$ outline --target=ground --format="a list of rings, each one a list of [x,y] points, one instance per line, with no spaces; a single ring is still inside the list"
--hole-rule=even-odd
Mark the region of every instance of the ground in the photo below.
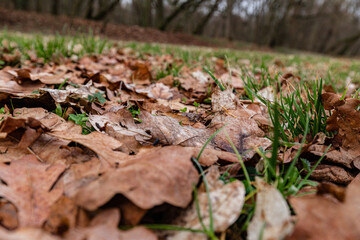
[[[24,237],[28,239],[191,239],[355,239],[359,237],[358,209],[360,142],[357,138],[360,120],[357,86],[359,81],[357,72],[360,62],[354,59],[343,59],[304,53],[281,54],[277,52],[241,50],[108,40],[94,35],[80,34],[76,36],[32,34],[3,30],[0,36],[0,195],[0,236],[5,239]]]

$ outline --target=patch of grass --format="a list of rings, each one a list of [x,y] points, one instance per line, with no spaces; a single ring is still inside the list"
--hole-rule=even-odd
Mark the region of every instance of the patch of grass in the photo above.
[[[326,133],[326,121],[327,117],[321,101],[321,96],[323,83],[322,79],[314,81],[309,84],[302,82],[295,87],[290,85],[290,89],[288,93],[281,92],[280,90],[279,97],[278,103],[275,103],[262,97],[256,93],[264,86],[257,85],[253,79],[248,75],[245,85],[246,92],[249,99],[253,100],[257,98],[268,107],[271,120],[274,125],[275,123],[274,115],[278,113],[280,121],[280,132],[279,136],[284,144],[289,147],[294,140],[294,139],[300,136],[304,136],[306,127],[310,128],[309,132],[313,138],[317,133],[322,132]],[[268,86],[275,85],[273,90],[276,91],[278,80],[272,80]],[[305,120],[309,117],[309,123]],[[277,95],[275,91],[274,95]]]
[[[68,58],[74,56],[82,57],[85,54],[101,54],[106,48],[110,46],[109,41],[106,39],[94,36],[91,32],[88,34],[78,34],[75,36],[67,36],[63,34],[58,34],[51,36],[47,36],[39,34],[37,35],[22,34],[10,32],[2,30],[0,37],[0,48],[6,48],[10,55],[16,51],[20,51],[21,55],[24,59],[30,59],[30,53],[35,53],[37,58],[42,58],[44,62],[57,61],[62,57]]]
[[[161,69],[156,72],[156,80],[158,80],[167,76],[172,75],[174,77],[178,77],[181,69],[183,65],[179,65],[167,64],[165,68],[166,69]]]

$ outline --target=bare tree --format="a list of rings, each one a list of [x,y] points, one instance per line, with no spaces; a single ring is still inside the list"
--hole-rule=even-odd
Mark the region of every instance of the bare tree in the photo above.
[[[233,8],[235,1],[236,0],[227,0],[226,15],[226,23],[225,32],[225,36],[227,39],[231,39],[232,38],[231,34],[232,26],[231,22],[232,18],[232,14]]]
[[[156,9],[156,26],[159,27],[161,26],[159,25],[163,22],[164,18],[164,4],[163,0],[157,0],[155,1]]]
[[[205,27],[215,12],[218,8],[218,6],[221,1],[222,0],[216,0],[212,6],[211,6],[209,11],[207,15],[202,19],[193,32],[195,34],[199,35],[203,34]]]
[[[163,31],[166,30],[167,27],[179,14],[193,6],[194,6],[197,8],[199,7],[202,1],[200,0],[188,0],[183,2],[179,5],[163,20],[162,24],[160,24],[159,29]]]
[[[60,1],[56,0],[52,0],[51,14],[52,13],[54,15],[58,15],[59,13],[59,7]]]

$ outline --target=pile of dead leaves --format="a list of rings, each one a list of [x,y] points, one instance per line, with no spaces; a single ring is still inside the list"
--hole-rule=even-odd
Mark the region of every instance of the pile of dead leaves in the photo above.
[[[224,60],[214,59],[215,75],[228,85],[225,91],[220,91],[213,80],[199,67],[189,69],[179,60],[169,55],[146,57],[146,61],[140,59],[129,49],[113,50],[108,54],[82,58],[78,61],[66,60],[62,65],[25,62],[20,68],[6,67],[0,71],[0,197],[0,239],[9,239],[207,239],[207,234],[190,232],[154,231],[143,227],[148,224],[167,224],[199,230],[212,227],[213,231],[224,236],[227,230],[240,216],[245,199],[245,188],[241,181],[223,181],[224,172],[236,177],[241,168],[232,146],[232,142],[244,161],[254,166],[259,158],[256,154],[256,148],[267,149],[272,146],[268,136],[272,127],[265,106],[258,102],[238,99],[244,88],[241,71],[225,68]],[[299,216],[299,223],[295,226],[286,201],[275,188],[257,179],[256,210],[248,230],[248,239],[258,239],[261,234],[267,239],[281,239],[292,233],[293,240],[302,234],[314,239],[326,226],[318,226],[313,234],[310,229],[312,216],[307,209],[313,204],[342,209],[329,217],[335,218],[341,215],[347,221],[354,221],[347,232],[351,236],[357,235],[355,219],[357,212],[347,215],[356,201],[354,188],[359,187],[354,175],[359,166],[357,154],[359,145],[356,133],[349,130],[359,129],[358,113],[355,108],[358,103],[336,99],[335,95],[324,95],[327,109],[333,111],[328,124],[329,131],[337,131],[336,136],[330,139],[334,147],[326,155],[327,160],[337,164],[349,175],[342,183],[352,182],[341,199],[326,198],[322,195],[290,200]],[[305,148],[307,152],[318,156],[327,146],[324,142],[314,141]],[[157,70],[164,69],[169,70],[180,67],[182,71],[176,76],[170,74],[156,80]],[[206,169],[206,186],[194,164],[194,158]],[[202,147],[215,132],[222,129],[207,145],[203,152]],[[194,202],[194,188],[197,194]],[[330,178],[324,180],[337,182]]]

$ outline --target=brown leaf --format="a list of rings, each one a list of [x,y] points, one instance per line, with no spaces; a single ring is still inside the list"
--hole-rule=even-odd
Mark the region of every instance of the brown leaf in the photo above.
[[[128,158],[128,155],[119,151],[123,145],[122,143],[112,137],[102,133],[98,132],[93,132],[88,135],[82,135],[79,126],[71,122],[67,122],[67,123],[61,126],[48,133],[49,135],[57,137],[61,139],[68,140],[79,143],[95,152],[101,161],[104,168],[105,167],[114,166],[118,166],[121,162]]]
[[[82,239],[91,240],[124,240],[122,239],[131,240],[136,240],[140,239],[145,240],[156,240],[157,238],[155,234],[148,230],[142,227],[137,227],[127,231],[122,231],[118,230],[117,226],[120,218],[120,212],[116,209],[109,209],[98,214],[92,221],[89,227],[83,228],[75,228],[71,230],[69,234],[66,235],[66,239],[71,240],[84,240]]]
[[[290,203],[294,208],[298,218],[293,234],[288,239],[326,239],[330,240],[341,239],[358,239],[360,235],[360,223],[358,220],[360,217],[359,201],[360,189],[360,180],[358,176],[351,182],[347,188],[344,202],[340,202],[329,196],[319,195],[315,195],[299,197],[294,197],[290,199]]]
[[[202,147],[211,134],[211,131],[204,129],[200,129],[194,128],[190,126],[181,126],[177,120],[173,118],[166,116],[154,116],[146,112],[142,112],[141,116],[142,123],[138,126],[152,135],[153,139],[159,139],[160,143],[167,145],[177,145],[193,147]]]
[[[188,73],[184,73],[182,77],[179,78],[180,84],[181,82],[181,87],[188,91],[190,90],[196,92],[206,92],[209,82],[208,76],[207,76],[201,71],[194,71],[196,72]]]
[[[110,81],[102,74],[98,72],[99,73],[94,74],[90,77],[90,81],[91,80],[96,83],[100,83],[103,86],[113,91],[119,88],[120,86],[120,82],[116,82],[114,83]]]
[[[316,180],[323,181],[336,182],[334,183],[346,184],[350,183],[353,179],[353,176],[349,173],[343,168],[336,166],[331,165],[321,164],[312,172],[311,177],[312,178]]]
[[[67,171],[63,174],[62,179],[64,186],[64,195],[72,199],[73,199],[81,187],[86,185],[97,179],[100,175],[104,173],[105,171],[101,165],[99,159],[94,157],[94,158],[81,164],[72,164]]]
[[[96,180],[81,188],[77,194],[76,199],[77,204],[89,210],[94,210],[107,202],[117,193],[122,194],[139,207],[143,209],[148,209],[166,202],[175,206],[182,207],[186,207],[192,199],[192,185],[197,182],[197,172],[191,162],[190,159],[193,153],[192,150],[187,150],[181,147],[171,146],[172,147],[157,148],[142,152],[132,157],[128,157],[127,165],[116,169],[109,170]]]
[[[138,128],[138,127],[134,122],[132,114],[128,110],[124,109],[121,109],[115,113],[113,112],[106,113],[103,115],[93,115],[89,116],[89,121],[97,131],[101,132],[103,131],[118,140],[122,142],[128,148],[127,153],[135,152],[136,153],[140,147],[139,143],[145,143],[146,141],[151,139],[151,135],[150,135],[143,130]]]
[[[2,228],[0,228],[0,239],[9,240],[62,240],[58,237],[50,234],[41,229],[37,228],[22,228],[15,231],[9,231]]]
[[[18,224],[17,210],[15,206],[11,203],[10,202],[5,200],[6,199],[1,199],[0,206],[0,221],[1,225],[5,227],[10,230],[16,229],[17,228],[19,223]]]
[[[223,112],[227,110],[235,110],[237,107],[237,97],[233,94],[231,89],[229,88],[228,87],[225,91],[221,91],[218,87],[212,95],[211,104],[212,102],[212,110],[215,112]]]
[[[148,66],[146,64],[139,61],[138,61],[134,63],[130,63],[129,66],[130,69],[134,71],[133,72],[130,78],[130,79],[135,80],[133,79],[142,80],[152,80],[152,76],[150,71],[149,70]]]
[[[52,205],[50,211],[49,216],[45,223],[44,224],[44,228],[45,230],[54,234],[62,236],[66,232],[71,229],[75,227],[76,223],[76,218],[78,213],[78,209],[73,200],[63,196],[56,202]]]
[[[59,199],[63,192],[62,187],[52,188],[59,176],[65,169],[64,165],[59,165],[59,164],[51,166],[47,164],[40,163],[33,155],[28,155],[23,158],[12,162],[9,166],[4,164],[0,164],[0,177],[3,182],[0,186],[0,195],[14,204],[18,208],[19,227],[28,227],[30,226],[37,227],[41,226],[48,216],[51,205]]]
[[[17,75],[14,79],[19,85],[23,85],[21,84],[31,81],[29,82],[34,81],[31,78],[30,74],[30,70],[26,69],[20,69],[16,71]]]
[[[239,74],[232,71],[230,76],[230,73],[226,73],[222,74],[220,78],[219,77],[220,82],[227,83],[231,83],[231,86],[235,88],[236,89],[242,89],[244,88],[244,84],[243,80],[239,75]]]
[[[24,108],[25,109],[16,109],[16,114],[17,118],[31,117],[41,122],[46,128],[51,130],[46,133],[49,135],[57,138],[61,140],[77,142],[95,152],[99,158],[102,162],[103,167],[116,166],[123,160],[127,158],[128,155],[119,151],[124,144],[114,138],[102,133],[98,132],[93,132],[88,135],[81,135],[81,127],[77,125],[72,122],[67,122],[63,119],[55,114],[47,111],[45,109],[39,108],[28,109]]]
[[[17,77],[16,76],[12,74],[11,74],[4,70],[0,70],[0,93],[6,93],[18,96],[22,96],[31,95],[33,91],[37,90],[40,88],[45,86],[45,84],[44,84],[39,81],[38,82],[28,81],[24,82],[20,85],[15,81],[12,80]]]
[[[240,155],[245,159],[251,159],[254,155],[256,153],[254,149],[261,147],[264,149],[268,148],[272,143],[269,139],[265,138],[265,134],[258,126],[256,122],[252,119],[249,119],[244,113],[243,117],[238,117],[219,115],[214,118],[212,122],[216,127],[218,129],[225,125],[224,129],[217,134],[213,140],[216,146],[223,150],[230,152],[234,152],[234,151],[227,138],[226,133],[230,136],[229,137],[237,149]]]

